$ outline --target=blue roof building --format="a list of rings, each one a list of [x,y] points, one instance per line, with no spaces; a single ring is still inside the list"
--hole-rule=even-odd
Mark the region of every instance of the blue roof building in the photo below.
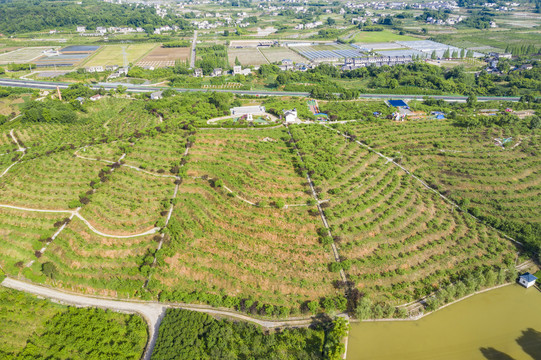
[[[537,279],[538,278],[528,272],[519,276],[519,283],[525,287],[528,288],[534,285]]]

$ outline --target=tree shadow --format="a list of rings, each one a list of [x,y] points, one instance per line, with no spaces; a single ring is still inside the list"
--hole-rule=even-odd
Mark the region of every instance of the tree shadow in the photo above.
[[[489,348],[480,348],[480,350],[484,357],[489,360],[514,360],[512,357],[506,354],[491,347]]]
[[[527,330],[522,331],[522,335],[516,340],[523,350],[523,351],[529,355],[534,359],[541,359],[541,332],[538,331],[532,328],[528,328]]]

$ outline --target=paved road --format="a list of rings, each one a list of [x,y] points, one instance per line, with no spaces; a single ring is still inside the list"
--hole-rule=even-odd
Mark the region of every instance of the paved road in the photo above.
[[[194,35],[192,43],[191,55],[190,68],[192,68],[192,70],[195,66],[196,54],[196,47],[198,31],[196,30],[194,30]]]
[[[5,287],[47,298],[67,305],[71,305],[79,307],[96,307],[115,311],[140,314],[147,322],[149,326],[149,340],[143,359],[149,360],[157,338],[159,326],[165,314],[166,308],[179,308],[250,322],[270,329],[284,327],[305,327],[310,325],[316,319],[310,318],[292,318],[288,320],[262,320],[253,318],[234,311],[223,309],[218,309],[205,305],[171,304],[166,304],[148,301],[123,301],[105,298],[86,296],[62,291],[6,277],[0,284]]]
[[[221,92],[238,94],[243,95],[266,96],[290,96],[309,97],[311,93],[305,92],[271,91],[259,90],[244,90],[222,89],[196,89],[172,88],[179,92]],[[0,79],[0,86],[16,87],[20,87],[36,89],[56,89],[57,85],[61,89],[66,89],[70,83],[60,82],[51,82],[14,79]],[[413,100],[416,99],[421,100],[426,97],[454,102],[467,100],[467,96],[443,95],[403,95],[381,94],[361,94],[358,98],[371,99],[388,99],[392,98],[397,99]],[[128,92],[153,92],[164,89],[159,87],[150,87],[137,85],[114,83],[99,83],[91,87],[97,90],[103,87],[106,90],[116,89],[118,85],[126,86]],[[520,97],[486,96],[479,96],[477,101],[519,101]]]

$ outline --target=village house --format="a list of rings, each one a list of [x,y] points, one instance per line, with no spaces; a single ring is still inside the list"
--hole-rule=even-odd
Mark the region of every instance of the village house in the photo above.
[[[297,112],[296,108],[292,109],[294,110],[284,110],[284,119],[286,123],[294,123],[298,121]]]
[[[241,117],[246,116],[246,120],[251,121],[253,120],[253,116],[256,115],[262,115],[266,114],[266,110],[264,106],[245,106],[241,107],[235,107],[230,109],[231,116],[236,116]]]
[[[98,94],[91,96],[89,99],[92,101],[97,101],[103,98],[103,96],[99,94]]]

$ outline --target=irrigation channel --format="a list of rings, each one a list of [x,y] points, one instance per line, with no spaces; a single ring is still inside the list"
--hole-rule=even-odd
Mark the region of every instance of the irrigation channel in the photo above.
[[[534,287],[526,289],[516,283],[470,297],[415,321],[367,321],[350,325],[347,360],[458,360],[496,359],[505,360],[524,360],[541,359],[541,291]]]

